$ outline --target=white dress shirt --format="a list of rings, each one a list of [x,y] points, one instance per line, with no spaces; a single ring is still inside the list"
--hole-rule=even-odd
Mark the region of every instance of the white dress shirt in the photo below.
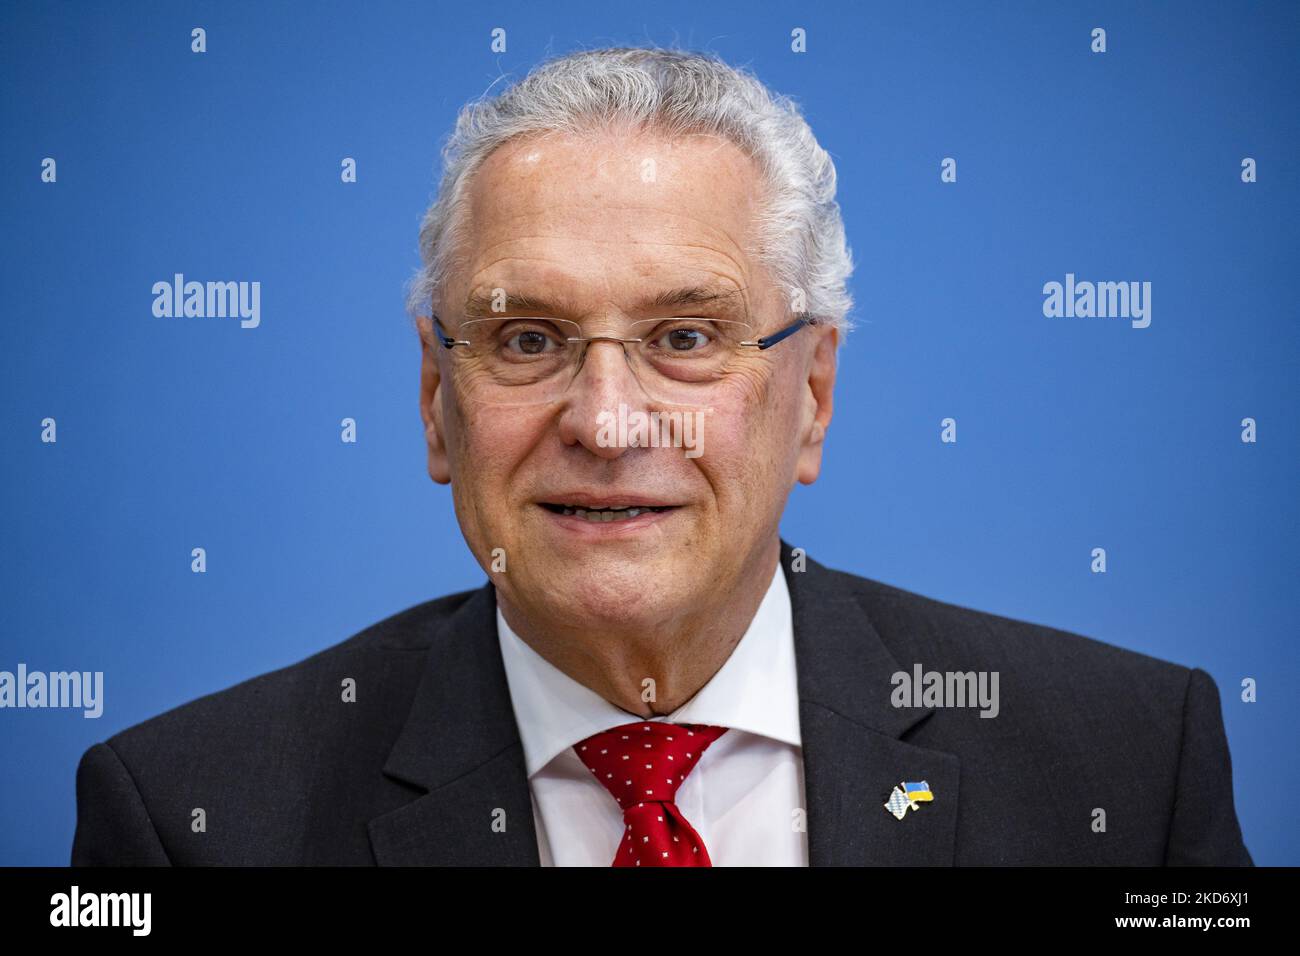
[[[699,834],[715,866],[808,866],[803,770],[791,607],[786,581],[779,562],[770,585],[743,638],[711,680],[672,714],[651,719],[729,727],[703,754],[680,788],[675,803]],[[618,708],[547,662],[510,629],[498,606],[498,636],[528,772],[541,865],[546,866],[611,866],[625,829],[622,811],[614,797],[581,761],[572,746],[589,735],[645,719]]]

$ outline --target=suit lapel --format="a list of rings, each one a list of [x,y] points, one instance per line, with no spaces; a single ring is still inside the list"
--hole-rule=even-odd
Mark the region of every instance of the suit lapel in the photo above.
[[[527,774],[497,637],[494,590],[489,583],[472,595],[445,623],[433,639],[409,715],[383,769],[385,775],[427,791],[412,802],[370,821],[368,833],[379,865],[539,865],[539,857]]]
[[[782,540],[782,560],[791,593],[804,766],[810,865],[953,865],[960,772],[958,757],[903,741],[901,737],[931,716],[933,708],[895,708],[891,703],[891,676],[901,669],[846,582],[836,582],[837,573],[806,559],[806,571],[793,571],[791,546]],[[893,787],[905,780],[926,780],[936,799],[898,820],[883,807]]]

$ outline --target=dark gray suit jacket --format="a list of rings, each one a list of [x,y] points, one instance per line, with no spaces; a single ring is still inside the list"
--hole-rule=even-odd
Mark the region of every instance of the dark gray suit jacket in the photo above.
[[[1216,685],[1208,674],[1056,630],[959,607],[807,562],[806,571],[791,573],[791,550],[781,543],[792,603],[807,806],[806,821],[811,865],[1187,865],[1251,865],[1234,810],[1230,762]],[[491,584],[415,606],[293,666],[260,676],[157,716],[89,748],[79,764],[73,864],[538,865],[538,851],[524,760],[498,644]],[[998,671],[1001,708],[997,718],[980,718],[977,709],[894,707],[891,675],[920,663],[926,671]],[[898,821],[882,806],[900,780],[927,780],[936,799]],[[356,680],[356,702],[343,703],[341,687],[347,677]],[[1095,809],[1105,810],[1105,832],[1094,832]],[[203,809],[206,829],[192,829],[195,809]],[[492,827],[504,809],[506,827]]]

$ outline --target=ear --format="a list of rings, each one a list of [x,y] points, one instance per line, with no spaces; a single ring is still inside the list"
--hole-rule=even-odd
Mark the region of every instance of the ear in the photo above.
[[[431,317],[420,316],[416,319],[421,347],[420,415],[424,424],[428,453],[428,471],[431,479],[440,484],[449,484],[450,476],[443,424],[443,418],[440,369],[438,364],[439,352],[442,346],[438,343]]]
[[[839,331],[835,326],[815,328],[818,336],[809,368],[808,377],[807,407],[802,446],[799,453],[796,472],[798,482],[812,484],[819,476],[825,437],[833,413],[833,390],[836,374],[836,359]]]

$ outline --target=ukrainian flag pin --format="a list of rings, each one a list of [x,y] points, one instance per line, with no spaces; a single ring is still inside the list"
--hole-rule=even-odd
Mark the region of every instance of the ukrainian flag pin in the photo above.
[[[914,811],[918,809],[920,803],[934,801],[934,796],[926,781],[912,782],[905,781],[894,787],[884,807],[900,821],[904,818],[909,808]]]
[[[918,809],[918,804],[924,802],[932,802],[934,797],[926,780],[917,782],[903,782],[901,786],[913,812]]]

